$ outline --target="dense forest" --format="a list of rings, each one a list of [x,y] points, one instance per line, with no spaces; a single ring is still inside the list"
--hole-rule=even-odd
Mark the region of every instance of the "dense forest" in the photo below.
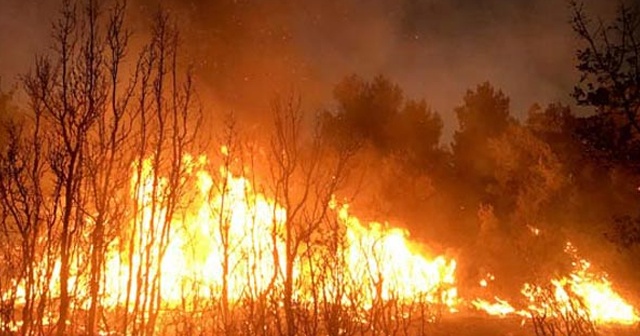
[[[567,246],[592,262],[592,268],[614,280],[616,289],[632,306],[640,307],[640,141],[640,10],[620,4],[615,19],[604,22],[571,1],[571,25],[580,46],[576,51],[575,105],[539,101],[521,119],[511,110],[509,94],[489,81],[470,84],[454,108],[457,124],[451,141],[443,139],[443,117],[422,97],[411,97],[385,73],[370,78],[349,73],[332,88],[333,100],[320,111],[304,110],[305,91],[274,95],[258,130],[233,112],[213,113],[203,104],[178,23],[169,11],[158,10],[149,18],[149,28],[137,36],[130,28],[124,1],[64,1],[52,27],[52,48],[36,56],[31,70],[10,90],[0,91],[0,335],[144,335],[148,334],[199,335],[392,335],[434,334],[444,314],[469,310],[468,302],[479,295],[478,281],[491,274],[491,298],[505,298],[517,306],[523,284],[542,284],[575,268],[576,259],[568,257]],[[437,261],[436,284],[412,291],[409,300],[404,289],[392,288],[383,264],[397,263],[404,250],[378,244],[398,231],[414,254]],[[530,309],[532,330],[537,335],[593,335],[595,319],[573,306],[574,317]],[[351,264],[355,232],[374,241],[359,240],[362,270]],[[206,255],[213,245],[216,259]],[[555,325],[554,318],[570,323]]]

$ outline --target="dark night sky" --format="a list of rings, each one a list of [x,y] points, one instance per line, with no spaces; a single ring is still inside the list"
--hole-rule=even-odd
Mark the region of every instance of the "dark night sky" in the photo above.
[[[185,42],[184,51],[196,65],[203,101],[214,110],[231,110],[253,116],[260,115],[276,92],[287,92],[293,88],[301,93],[311,111],[330,102],[332,86],[347,74],[356,73],[366,77],[384,74],[399,83],[409,97],[423,98],[444,117],[448,135],[455,126],[454,107],[460,104],[464,91],[487,79],[511,97],[513,114],[522,116],[533,103],[570,102],[569,94],[578,76],[573,69],[573,58],[576,42],[568,23],[569,13],[565,0],[502,1],[498,0],[337,0],[319,1],[263,0],[185,1],[163,1],[164,6],[170,7],[180,22]],[[28,70],[35,53],[47,50],[50,24],[61,1],[50,0],[0,0],[0,75],[5,89],[16,80],[17,75]],[[130,0],[136,31],[159,0]],[[587,9],[593,14],[609,16],[616,1],[586,0]]]

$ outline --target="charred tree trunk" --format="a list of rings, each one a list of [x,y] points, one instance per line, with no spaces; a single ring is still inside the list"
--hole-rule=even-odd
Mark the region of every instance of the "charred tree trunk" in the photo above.
[[[78,159],[78,152],[71,152],[70,161],[66,169],[66,180],[64,184],[64,206],[63,206],[61,239],[60,262],[60,295],[59,318],[57,326],[57,335],[62,336],[66,335],[66,328],[68,317],[70,302],[68,283],[69,283],[69,273],[72,237],[71,236],[71,225],[74,201],[76,171],[77,169],[76,162]]]
[[[297,334],[295,316],[293,304],[293,290],[294,284],[293,273],[294,265],[297,256],[297,252],[293,245],[295,244],[292,235],[292,221],[287,221],[285,234],[286,236],[285,242],[286,256],[285,268],[284,291],[283,305],[284,305],[287,335],[290,336],[294,336]]]

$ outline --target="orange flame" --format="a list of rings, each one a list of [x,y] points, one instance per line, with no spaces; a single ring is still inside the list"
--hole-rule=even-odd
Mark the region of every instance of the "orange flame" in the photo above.
[[[475,308],[483,311],[490,315],[504,316],[513,314],[523,316],[531,314],[541,314],[547,316],[553,316],[571,312],[587,318],[597,323],[603,324],[610,323],[626,325],[630,325],[640,321],[639,317],[633,306],[628,303],[613,289],[612,284],[608,279],[606,274],[598,275],[590,271],[591,263],[585,259],[579,258],[574,246],[568,241],[565,249],[566,253],[576,260],[573,264],[574,269],[569,275],[550,280],[551,293],[547,293],[542,287],[528,283],[524,284],[521,291],[528,303],[527,309],[516,309],[508,302],[496,297],[493,303],[486,300],[476,299],[471,303]]]
[[[550,280],[555,301],[563,306],[562,310],[566,311],[570,309],[579,310],[578,313],[589,318],[598,323],[614,323],[626,325],[630,325],[640,321],[634,307],[625,301],[613,288],[606,274],[599,275],[590,271],[591,263],[587,260],[578,257],[576,248],[568,241],[564,251],[577,260],[573,262],[574,270],[567,276]],[[530,310],[539,311],[548,309],[538,301],[540,288],[526,283],[522,290],[522,294],[530,300]],[[580,302],[580,307],[571,306],[572,297],[576,297]]]
[[[371,303],[378,294],[383,301],[395,298],[406,300],[412,299],[418,296],[425,298],[427,302],[441,303],[448,307],[450,311],[455,311],[458,297],[455,279],[456,261],[442,256],[430,258],[418,253],[414,252],[417,248],[408,241],[408,232],[397,228],[391,228],[376,222],[369,223],[368,227],[363,226],[358,218],[348,215],[348,206],[343,206],[339,212],[339,218],[347,227],[347,236],[348,246],[346,253],[350,275],[356,279],[360,279],[363,285],[372,288],[377,284],[382,284],[378,293],[373,292],[363,293],[366,297],[365,301]]]
[[[167,285],[162,287],[161,297],[167,305],[197,296],[209,298],[220,294],[225,280],[230,301],[237,301],[245,297],[254,298],[271,286],[281,286],[283,279],[280,270],[284,269],[285,251],[283,236],[286,209],[264,195],[253,190],[251,183],[244,177],[234,175],[222,167],[217,179],[202,168],[207,158],[188,159],[193,165],[193,175],[197,179],[198,194],[189,208],[193,211],[171,223],[170,239],[162,261],[162,277]],[[410,300],[419,295],[429,301],[443,304],[453,311],[457,302],[457,289],[455,285],[456,261],[440,256],[429,258],[416,252],[417,247],[407,240],[407,232],[377,223],[361,224],[359,219],[348,213],[348,204],[336,208],[336,220],[344,228],[346,245],[339,253],[344,254],[346,266],[341,277],[358,281],[347,290],[345,297],[355,294],[361,295],[358,303],[370,308],[376,299],[386,300],[395,299]],[[141,176],[132,179],[132,185],[142,184],[135,195],[138,203],[142,208],[140,229],[134,235],[144,237],[145,232],[161,230],[165,208],[151,210],[154,201],[152,189],[153,178],[151,162],[145,159],[142,163]],[[117,253],[112,253],[107,262],[107,275],[106,292],[111,294],[107,303],[111,305],[122,303],[124,299],[123,287],[130,276],[127,265]],[[294,267],[295,281],[304,283],[310,275],[302,263],[298,261]],[[298,300],[311,300],[310,294],[301,286],[295,294]],[[165,192],[165,180],[161,179],[155,192],[161,195]],[[134,270],[141,266],[141,258],[133,258]],[[149,243],[142,238],[140,247]],[[227,155],[227,149],[223,146],[223,154]]]
[[[159,293],[163,307],[172,307],[195,298],[220,298],[225,291],[228,299],[233,302],[256,298],[272,288],[282,288],[286,260],[284,233],[288,210],[268,196],[255,190],[250,180],[233,174],[223,167],[213,174],[205,169],[207,158],[184,156],[186,177],[195,181],[189,199],[173,217],[167,217],[167,197],[171,192],[167,178],[156,176],[151,160],[144,160],[134,165],[134,174],[131,180],[131,195],[136,211],[126,232],[112,243],[105,259],[105,280],[100,297],[105,307],[123,306],[128,292],[138,292],[145,296],[152,293],[136,286],[133,278],[161,276],[163,283]],[[409,240],[408,231],[377,222],[363,224],[358,218],[350,214],[348,204],[339,205],[335,200],[329,205],[342,240],[330,251],[307,248],[295,262],[293,272],[297,286],[294,297],[301,301],[323,298],[369,310],[377,302],[392,300],[409,303],[419,298],[424,302],[441,304],[451,312],[456,312],[461,302],[456,285],[456,260],[443,256],[431,256]],[[577,261],[571,274],[550,281],[554,303],[567,306],[571,296],[577,296],[584,304],[585,313],[598,323],[634,324],[640,320],[635,309],[616,293],[606,275],[593,274],[587,260],[578,258],[575,248],[569,243],[565,251]],[[527,301],[525,309],[495,296],[492,301],[478,298],[471,301],[471,306],[494,316],[524,316],[547,309],[541,297],[541,287],[525,283],[521,292]],[[89,298],[86,274],[73,269],[70,286],[79,298]],[[58,276],[60,265],[56,263],[49,287],[52,298],[59,294]],[[323,262],[324,278],[334,277],[335,281],[313,279],[312,268],[318,269]],[[496,277],[488,272],[478,284],[486,290]],[[16,293],[2,293],[3,296],[14,294],[20,300],[25,288],[18,284]],[[327,256],[339,256],[334,267],[326,267]],[[88,309],[89,299],[79,300],[80,309]],[[222,155],[229,156],[228,147],[221,147]],[[314,296],[313,291],[322,292],[326,295]],[[541,232],[535,227],[532,231],[536,236]]]
[[[471,303],[476,309],[484,311],[490,315],[504,317],[513,314],[522,315],[528,313],[516,310],[507,300],[503,300],[496,296],[493,303],[483,299],[474,299]]]

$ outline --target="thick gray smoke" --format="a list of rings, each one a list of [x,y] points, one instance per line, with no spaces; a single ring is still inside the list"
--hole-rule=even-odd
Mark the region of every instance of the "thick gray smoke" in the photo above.
[[[555,0],[513,1],[413,0],[392,1],[376,0],[283,1],[279,0],[233,0],[211,1],[199,0],[181,1],[138,0],[129,2],[134,22],[141,23],[160,3],[173,11],[181,25],[185,45],[183,51],[196,65],[201,95],[212,110],[224,110],[259,117],[275,93],[300,92],[311,111],[330,103],[332,87],[346,74],[357,73],[366,78],[381,73],[399,83],[409,97],[423,98],[442,115],[445,122],[445,141],[448,141],[456,121],[451,109],[460,103],[465,90],[487,79],[510,96],[514,115],[523,115],[534,102],[544,104],[554,101],[571,102],[569,95],[578,76],[573,69],[575,40],[570,28],[567,1]],[[0,5],[0,75],[5,89],[15,82],[16,76],[28,70],[35,53],[45,51],[49,43],[51,22],[56,16],[60,0],[1,0]],[[616,1],[588,0],[585,4],[592,13],[610,15]]]

